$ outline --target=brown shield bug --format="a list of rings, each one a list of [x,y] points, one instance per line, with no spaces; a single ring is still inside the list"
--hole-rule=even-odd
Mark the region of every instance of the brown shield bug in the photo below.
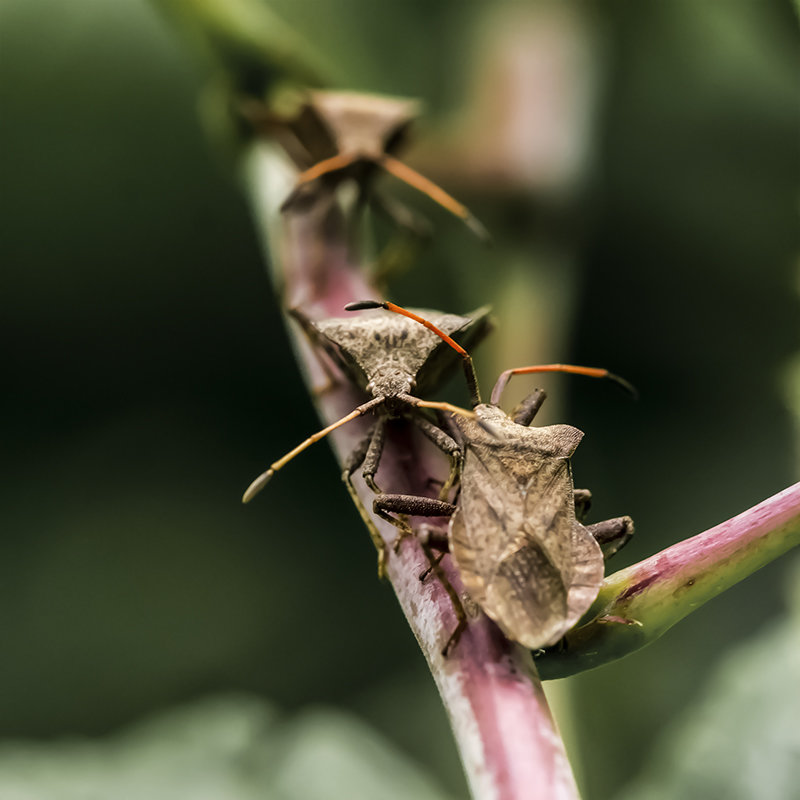
[[[457,506],[435,499],[386,494],[376,499],[376,506],[384,512],[423,516],[451,516],[446,541],[439,544],[449,550],[469,595],[509,638],[535,650],[555,644],[587,611],[597,595],[604,575],[603,544],[607,556],[617,551],[634,532],[630,517],[620,517],[585,527],[580,520],[590,498],[589,492],[574,489],[570,460],[584,433],[569,425],[528,427],[544,400],[544,392],[536,389],[510,417],[498,407],[501,394],[511,375],[558,371],[612,379],[633,392],[631,385],[603,369],[556,364],[512,369],[502,373],[494,388],[490,404],[481,404],[479,395],[473,390],[474,418],[452,417],[451,425],[464,450],[460,491]],[[477,386],[470,357],[465,349],[440,330],[438,335],[460,354],[472,388]],[[435,332],[435,324],[391,303],[363,303],[361,307],[380,307],[411,317]],[[446,648],[453,646],[464,623],[463,618]]]
[[[450,475],[439,496],[444,496],[458,476],[461,460],[461,448],[448,434],[424,415],[423,408],[473,416],[473,413],[446,403],[423,400],[411,393],[426,394],[434,390],[457,364],[459,359],[448,344],[410,319],[375,311],[356,317],[311,320],[297,309],[289,311],[313,342],[329,356],[340,370],[371,398],[337,421],[309,437],[273,464],[253,481],[244,494],[242,502],[248,503],[281,468],[309,446],[351,420],[368,413],[376,413],[379,417],[370,431],[346,462],[342,477],[367,524],[379,555],[379,574],[384,574],[385,546],[380,534],[364,512],[352,483],[352,476],[360,466],[364,480],[373,491],[380,494],[381,490],[375,481],[385,439],[387,425],[412,423],[452,460]],[[488,309],[481,309],[471,314],[462,316],[427,310],[421,312],[435,321],[437,328],[447,332],[448,337],[469,345],[477,342],[489,331]]]
[[[300,172],[294,189],[283,203],[283,211],[329,199],[343,182],[351,180],[358,184],[361,203],[368,196],[373,207],[388,216],[398,225],[418,232],[424,227],[408,209],[372,190],[375,174],[382,170],[421,192],[462,220],[479,238],[489,242],[489,233],[468,209],[434,183],[396,158],[395,154],[405,141],[411,125],[420,112],[420,103],[416,100],[361,93],[316,90],[304,92],[300,104],[285,114],[276,112],[264,104],[249,101],[240,105],[240,112],[253,126],[278,140]]]

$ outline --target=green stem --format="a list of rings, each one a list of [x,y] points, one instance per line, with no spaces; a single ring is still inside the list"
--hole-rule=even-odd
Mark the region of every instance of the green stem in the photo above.
[[[559,647],[542,653],[535,659],[542,679],[560,678],[614,661],[654,641],[676,623],[714,597],[800,543],[800,482],[737,516],[705,532],[670,547],[645,560],[607,577],[595,602],[587,615],[589,622],[572,630]]]

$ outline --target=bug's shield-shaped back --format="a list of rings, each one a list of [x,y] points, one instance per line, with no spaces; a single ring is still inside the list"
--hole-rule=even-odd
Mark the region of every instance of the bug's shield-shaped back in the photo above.
[[[458,366],[461,360],[457,353],[438,337],[410,319],[380,309],[361,313],[357,316],[324,319],[313,323],[317,338],[342,368],[363,388],[376,374],[398,372],[416,377],[416,393],[423,396],[440,386],[447,374]],[[476,344],[490,330],[489,309],[483,308],[464,316],[423,309],[413,309],[430,320],[467,349]]]
[[[338,153],[357,153],[364,157],[379,159],[383,152],[393,150],[396,142],[401,138],[404,131],[422,110],[418,100],[347,92],[315,91],[310,93],[309,108],[327,128]]]
[[[491,436],[470,420],[458,421],[467,442],[460,503],[450,525],[450,548],[468,593],[510,638],[532,649],[553,645],[572,627],[591,605],[599,590],[604,570],[602,552],[590,534],[576,521],[569,458],[583,434],[567,424],[534,429],[517,425],[497,409],[481,405],[478,412],[489,420],[501,436]]]

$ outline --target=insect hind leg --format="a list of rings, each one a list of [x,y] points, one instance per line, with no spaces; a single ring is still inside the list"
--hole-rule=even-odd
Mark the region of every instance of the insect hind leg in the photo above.
[[[621,516],[586,526],[587,531],[594,537],[601,549],[606,560],[615,554],[630,540],[634,533],[634,524],[630,516]]]
[[[527,397],[525,397],[512,413],[512,420],[516,423],[527,427],[532,422],[545,400],[547,396],[544,390],[537,388],[532,391]]]
[[[441,652],[444,657],[448,657],[457,644],[468,624],[468,619],[466,611],[459,595],[441,566],[441,561],[445,554],[443,553],[435,555],[428,545],[422,544],[422,548],[429,562],[428,572],[435,574],[440,584],[449,597],[456,619],[456,625],[444,645]]]
[[[383,494],[375,498],[373,505],[373,510],[376,515],[398,528],[399,534],[394,546],[397,551],[403,538],[413,535],[413,531],[406,518],[410,516],[451,516],[455,510],[455,505],[439,500],[411,495]],[[400,517],[391,516],[398,513]]]
[[[575,514],[577,520],[582,523],[591,507],[592,497],[591,491],[587,489],[574,489],[573,496],[574,496]]]
[[[375,500],[373,506],[375,513],[398,527],[403,526],[406,535],[413,532],[407,522],[390,516],[389,512],[400,513],[406,516],[451,516],[457,508],[452,504],[437,499],[405,495],[380,495]],[[425,539],[417,538],[429,564],[428,569],[419,578],[423,581],[429,573],[434,573],[450,599],[457,621],[456,626],[450,635],[442,650],[442,654],[447,657],[457,644],[468,623],[467,615],[461,599],[443,569],[440,562],[446,553],[434,554],[433,548],[447,547],[446,540],[440,537],[435,538],[429,534]],[[401,535],[398,539],[398,543],[403,539],[402,528]]]

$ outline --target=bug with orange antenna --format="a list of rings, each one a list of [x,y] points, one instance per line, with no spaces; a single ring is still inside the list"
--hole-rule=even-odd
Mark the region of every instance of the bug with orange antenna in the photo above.
[[[574,490],[570,460],[584,433],[568,424],[529,427],[546,396],[542,390],[534,390],[509,417],[498,405],[504,388],[512,375],[561,372],[610,379],[635,394],[631,384],[604,369],[555,364],[508,369],[500,375],[488,404],[481,404],[472,360],[466,349],[423,316],[388,302],[367,301],[349,305],[349,309],[384,309],[412,319],[440,337],[462,358],[476,417],[453,417],[450,423],[464,450],[457,505],[435,499],[402,495],[381,495],[375,501],[376,511],[413,516],[450,516],[446,539],[429,535],[429,542],[449,551],[470,598],[499,626],[507,637],[533,650],[553,645],[584,615],[596,597],[604,576],[604,559],[618,550],[633,535],[633,520],[625,516],[586,526],[581,521],[591,499],[587,490]],[[459,624],[444,649],[452,649],[467,621],[457,610]]]
[[[384,576],[386,557],[385,542],[361,503],[351,478],[360,466],[363,480],[377,494],[384,494],[374,479],[379,467],[388,427],[412,425],[450,458],[450,473],[439,494],[440,498],[446,497],[460,471],[461,448],[445,431],[425,415],[425,408],[474,417],[473,412],[442,402],[427,401],[417,396],[431,393],[441,384],[449,372],[458,367],[459,357],[445,341],[406,317],[385,314],[377,311],[354,317],[312,320],[297,308],[289,313],[299,323],[310,340],[331,359],[338,369],[371,398],[340,419],[309,437],[275,462],[252,482],[244,493],[243,502],[248,503],[279,470],[307,448],[343,425],[363,415],[374,414],[378,419],[344,464],[342,477],[367,526],[378,553],[378,574]],[[472,314],[462,316],[427,310],[418,311],[435,321],[437,330],[446,332],[449,341],[459,341],[469,346],[478,342],[490,329],[488,309],[480,309]]]
[[[255,129],[276,139],[300,171],[295,187],[283,203],[282,210],[301,209],[315,204],[330,205],[338,187],[348,180],[355,182],[359,189],[358,206],[369,204],[400,227],[420,235],[427,231],[427,226],[402,204],[376,191],[373,182],[380,171],[386,172],[425,195],[463,221],[476,236],[487,243],[492,239],[482,224],[467,208],[436,184],[401,161],[395,155],[405,142],[410,128],[420,111],[420,104],[417,100],[362,93],[321,90],[310,90],[283,102],[291,107],[288,111],[277,111],[268,105],[249,100],[240,105],[239,112]]]

